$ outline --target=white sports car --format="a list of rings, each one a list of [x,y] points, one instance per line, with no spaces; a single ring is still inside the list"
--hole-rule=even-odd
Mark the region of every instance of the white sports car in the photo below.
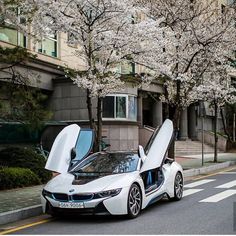
[[[167,158],[167,151],[173,137],[173,125],[170,120],[166,120],[163,124],[160,129],[155,130],[144,151],[140,145],[137,152],[101,152],[90,154],[95,137],[93,131],[88,129],[82,129],[76,124],[70,125],[66,127],[59,133],[54,142],[45,168],[59,174],[48,182],[43,190],[41,198],[43,207],[43,211],[53,215],[63,213],[98,214],[127,215],[131,218],[137,217],[141,210],[165,196],[174,200],[181,200],[183,192],[183,174],[182,167],[176,162]]]

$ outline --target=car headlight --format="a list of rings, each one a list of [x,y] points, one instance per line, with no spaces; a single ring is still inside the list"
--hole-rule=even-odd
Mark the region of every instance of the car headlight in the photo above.
[[[53,198],[53,197],[52,193],[44,189],[42,190],[42,194],[44,197],[48,196],[46,197],[52,198]]]
[[[113,197],[117,195],[121,192],[122,189],[120,188],[116,189],[110,190],[100,192],[95,194],[95,198],[102,198],[109,197]]]

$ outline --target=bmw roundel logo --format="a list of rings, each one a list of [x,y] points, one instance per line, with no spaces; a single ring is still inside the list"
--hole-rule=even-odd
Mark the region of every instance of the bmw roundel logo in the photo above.
[[[68,191],[71,193],[75,191],[76,190],[72,189]]]

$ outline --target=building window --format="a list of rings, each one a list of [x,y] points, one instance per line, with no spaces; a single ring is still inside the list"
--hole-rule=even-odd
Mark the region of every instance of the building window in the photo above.
[[[68,40],[67,39],[68,46],[72,47],[76,47],[74,48],[78,47],[78,40],[79,40],[77,35],[75,33],[71,32],[70,32],[67,34]]]
[[[222,4],[221,5],[221,13],[224,14],[226,10],[226,6]]]
[[[129,96],[128,99],[128,116],[129,120],[132,120],[137,121],[137,98],[133,96]]]
[[[118,94],[116,95],[110,95],[106,96],[103,100],[103,118],[108,119],[118,119],[124,120],[124,119],[128,120],[137,121],[137,99],[135,96],[123,95]]]
[[[56,35],[52,35],[52,36],[42,40],[38,45],[38,52],[52,57],[58,57],[58,52],[57,54],[58,49],[57,42],[57,35],[55,34]]]
[[[125,63],[121,63],[118,67],[117,65],[117,73],[125,75],[135,74],[135,64],[133,63],[123,62]]]
[[[115,97],[113,96],[106,96],[103,100],[103,117],[106,118],[115,118]]]
[[[116,118],[127,118],[127,97],[125,96],[116,96],[116,104],[115,102],[116,108]]]
[[[236,78],[235,77],[231,77],[231,84],[235,89],[236,87]]]
[[[194,0],[190,0],[190,10],[193,11],[194,11]]]
[[[0,16],[0,40],[5,42],[13,44],[19,46],[23,47],[27,47],[27,41],[26,36],[24,36],[21,32],[17,31],[13,23],[6,19],[2,16]],[[19,16],[19,22],[23,25],[26,21],[24,17],[20,16],[20,10],[14,10]]]

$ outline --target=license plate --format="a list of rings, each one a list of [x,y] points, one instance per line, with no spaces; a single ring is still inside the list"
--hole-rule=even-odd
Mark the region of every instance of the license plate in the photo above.
[[[72,202],[59,202],[59,207],[62,208],[84,208],[84,203],[82,202],[76,202],[78,203]]]

